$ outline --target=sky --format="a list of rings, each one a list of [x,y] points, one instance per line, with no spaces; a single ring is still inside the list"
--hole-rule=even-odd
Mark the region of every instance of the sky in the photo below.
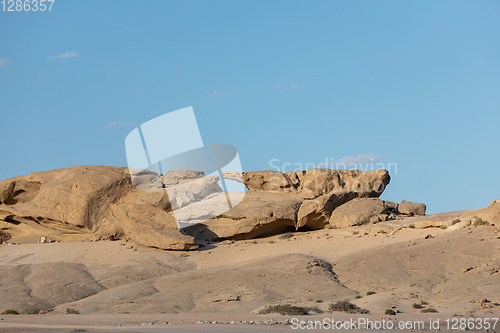
[[[50,12],[0,12],[0,179],[36,172],[78,165],[127,166],[124,139],[136,126],[168,112],[192,106],[205,144],[228,144],[237,147],[244,171],[267,170],[294,171],[334,161],[354,163],[364,169],[374,166],[388,168],[393,179],[381,198],[398,202],[404,200],[427,203],[428,213],[480,208],[499,198],[500,45],[500,2],[490,0],[392,1],[388,0],[322,1],[127,1],[71,1],[55,0]]]

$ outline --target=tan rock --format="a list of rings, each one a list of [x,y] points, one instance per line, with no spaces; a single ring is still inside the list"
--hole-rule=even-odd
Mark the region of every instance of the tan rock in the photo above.
[[[398,209],[399,213],[411,216],[421,216],[425,215],[426,209],[426,205],[422,203],[415,203],[404,200],[398,205]]]
[[[297,217],[297,213],[302,202],[301,198],[298,195],[249,191],[239,205],[215,218],[196,225],[185,228],[186,233],[193,236],[197,239],[206,240],[227,239],[249,239],[261,236],[277,234],[294,229]]]
[[[369,223],[371,218],[375,216],[378,221],[378,215],[386,212],[386,209],[381,199],[376,198],[356,198],[336,208],[331,215],[329,223],[336,228],[344,228],[364,224]]]
[[[296,229],[302,228],[304,227],[308,229],[323,229],[329,222],[330,217],[334,209],[343,204],[353,199],[357,196],[357,192],[335,192],[333,191],[328,194],[320,196],[312,200],[305,200],[298,211]]]
[[[290,178],[285,174],[281,172],[275,171],[260,171],[256,172],[244,172],[244,182],[247,187],[250,191],[261,191],[281,193],[285,193],[296,192],[296,188],[292,184]]]
[[[186,170],[172,170],[166,172],[163,177],[165,186],[187,183],[193,180],[198,179],[204,177],[204,172],[200,171]]]
[[[81,166],[31,174],[8,179],[0,182],[0,225],[11,237],[34,242],[43,237],[64,241],[78,240],[78,235],[86,239],[92,231],[96,237],[107,237],[111,235],[120,235],[131,238],[144,245],[167,249],[195,249],[197,245],[192,237],[184,235],[178,230],[172,215],[169,201],[166,193],[162,188],[160,175],[147,171],[135,171],[134,186],[132,186],[128,168],[96,166]],[[147,191],[138,190],[138,188],[147,189]]]
[[[179,230],[172,212],[168,212],[156,206],[142,202],[140,199],[135,202],[129,198],[123,202],[110,206],[106,216],[104,216],[100,224],[94,231],[96,236],[101,237],[106,237],[110,235],[132,239],[138,243],[146,246],[169,250],[192,250],[198,247],[194,238],[184,234]]]
[[[332,192],[357,192],[360,197],[379,197],[391,180],[387,170],[362,171],[352,170],[312,169],[310,170],[283,173],[276,171],[268,171],[248,172],[244,173],[244,178],[245,184],[249,190],[254,191],[279,192],[282,193],[299,193],[302,198],[307,199],[313,199],[319,196]]]

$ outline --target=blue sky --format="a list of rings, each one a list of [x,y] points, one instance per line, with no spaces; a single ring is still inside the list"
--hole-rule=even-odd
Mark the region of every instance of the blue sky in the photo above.
[[[51,12],[23,13],[0,12],[0,112],[1,118],[0,179],[28,173],[77,165],[126,165],[124,142],[126,135],[137,125],[170,111],[193,105],[204,142],[230,144],[238,148],[244,171],[272,169],[269,163],[274,159],[273,165],[318,163],[350,157],[352,161],[366,161],[366,155],[381,163],[397,163],[397,171],[382,198],[396,201],[407,200],[427,203],[429,213],[482,207],[500,197],[499,145],[500,102],[500,1],[140,1],[55,1]]]

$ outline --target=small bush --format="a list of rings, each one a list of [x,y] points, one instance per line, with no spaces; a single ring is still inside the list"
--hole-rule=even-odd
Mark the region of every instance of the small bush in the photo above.
[[[39,312],[35,311],[30,311],[26,312],[26,314],[36,314]]]
[[[414,224],[410,224],[408,227],[408,228],[415,229],[415,225]]]
[[[413,308],[417,309],[421,309],[422,307],[422,305],[418,303],[415,303],[411,306],[413,306]]]
[[[279,304],[277,305],[272,305],[260,310],[258,314],[264,314],[277,313],[283,315],[308,315],[310,311],[320,313],[324,312],[314,306],[314,308],[306,307],[301,307],[295,306],[288,304]]]
[[[364,309],[363,309],[352,303],[347,300],[343,300],[345,301],[338,301],[334,304],[335,303],[331,303],[329,306],[329,312],[339,311],[340,312],[346,312],[352,314],[360,313],[361,314],[368,314],[369,312],[368,310]]]
[[[456,219],[452,221],[452,225],[454,225],[462,221],[460,219]]]
[[[428,308],[423,309],[422,308],[421,313],[438,313],[438,311],[434,308],[430,307]]]
[[[366,295],[369,295],[367,296],[372,295],[376,294],[376,292],[374,291],[368,291]]]
[[[481,218],[477,217],[476,218],[473,224],[475,226],[488,225],[490,224],[486,221],[483,221]]]
[[[428,303],[426,301],[422,300],[421,303],[421,305],[427,305]]]
[[[6,310],[0,314],[4,315],[19,315],[19,312],[13,309],[8,309]]]
[[[359,299],[363,297],[360,295],[358,295],[354,298]]]
[[[282,239],[286,239],[291,238],[295,236],[294,233],[290,232],[286,232],[288,233],[283,234],[278,238]]]
[[[387,309],[385,312],[386,315],[396,315],[396,311],[395,311],[391,309]]]
[[[80,311],[75,309],[69,308],[66,309],[66,314],[80,314]]]
[[[442,225],[441,228],[442,229],[447,229],[447,226],[446,225]]]
[[[384,230],[379,230],[378,233],[382,234],[386,234],[388,233]]]
[[[358,235],[359,233],[359,231],[355,231],[354,230],[353,235]]]

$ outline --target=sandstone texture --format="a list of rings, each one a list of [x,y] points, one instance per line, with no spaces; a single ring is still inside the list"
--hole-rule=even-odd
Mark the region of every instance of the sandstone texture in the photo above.
[[[80,240],[92,237],[107,237],[111,235],[130,238],[147,245],[164,249],[193,249],[197,248],[194,238],[185,235],[178,230],[172,215],[169,200],[157,185],[155,191],[141,191],[132,185],[127,167],[81,166],[31,174],[7,179],[0,182],[0,226],[5,234],[16,237],[20,241],[35,242],[42,237],[48,237],[57,241]],[[144,173],[135,179],[139,187],[152,189],[160,177],[152,173]]]

